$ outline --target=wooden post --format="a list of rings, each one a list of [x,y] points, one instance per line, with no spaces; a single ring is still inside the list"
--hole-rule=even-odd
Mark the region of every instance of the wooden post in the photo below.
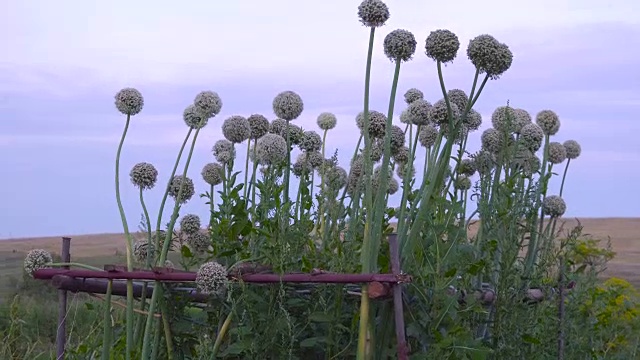
[[[56,340],[57,350],[57,360],[64,360],[65,356],[66,332],[67,299],[67,291],[62,289],[58,289],[59,314]],[[62,262],[70,262],[70,244],[71,238],[67,237],[63,237],[62,240],[61,257]]]
[[[393,289],[393,296],[394,310],[395,326],[397,342],[397,346],[398,360],[408,360],[408,351],[405,333],[405,326],[403,308],[402,288],[400,283],[395,283],[392,285]],[[393,275],[401,275],[401,270],[399,252],[399,248],[397,240],[397,233],[389,234],[388,239],[390,248],[390,252],[392,271]]]

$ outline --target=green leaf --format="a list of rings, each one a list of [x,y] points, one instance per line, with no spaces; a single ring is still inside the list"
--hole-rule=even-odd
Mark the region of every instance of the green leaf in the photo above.
[[[524,342],[537,345],[541,344],[541,341],[537,338],[531,335],[527,334],[523,334],[521,337]]]
[[[313,322],[331,322],[333,318],[329,315],[323,312],[315,312],[309,315],[309,320]]]
[[[87,310],[92,310],[94,309],[94,305],[91,303],[87,302],[86,301],[85,306]]]
[[[446,272],[445,272],[444,276],[448,278],[454,276],[457,272],[457,267],[456,269],[455,267],[450,269]]]
[[[190,249],[187,245],[183,245],[181,248],[181,255],[186,258],[192,258],[193,256],[193,255]]]
[[[317,345],[322,342],[325,342],[325,337],[323,336],[321,337],[314,337],[308,338],[300,342],[300,347],[307,347],[307,348],[316,346]]]

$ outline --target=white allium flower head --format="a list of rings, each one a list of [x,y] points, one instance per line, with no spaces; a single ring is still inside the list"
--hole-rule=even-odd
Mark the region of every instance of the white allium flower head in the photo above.
[[[536,116],[536,122],[542,130],[545,135],[555,135],[559,131],[560,125],[560,121],[558,115],[554,112],[550,110],[541,110]]]
[[[269,133],[271,133],[279,135],[283,137],[283,139],[286,135],[286,130],[288,126],[288,122],[287,121],[283,119],[278,118],[271,121],[269,128]]]
[[[251,114],[247,119],[251,128],[251,132],[250,139],[255,140],[253,139],[258,139],[267,133],[270,125],[269,122],[265,116],[258,114]]]
[[[451,31],[442,29],[438,29],[430,33],[425,42],[425,50],[427,56],[435,61],[438,61],[444,63],[452,62],[455,58],[460,46],[459,38]]]
[[[200,129],[207,125],[209,117],[203,113],[200,109],[193,104],[191,104],[184,109],[183,116],[183,120],[190,128],[195,129]]]
[[[140,113],[144,106],[144,99],[141,93],[137,90],[133,88],[124,88],[118,92],[115,96],[115,104],[117,109],[123,114],[132,116]]]
[[[383,155],[383,146],[384,146],[381,140],[382,139],[375,139],[372,143],[371,150],[371,157],[372,161],[376,162],[380,161]]]
[[[393,160],[397,163],[405,163],[409,161],[409,155],[410,155],[408,147],[404,146],[401,147],[396,149],[395,150],[392,155],[393,155]]]
[[[502,149],[503,145],[503,141],[502,136],[499,131],[493,128],[489,128],[483,132],[481,137],[482,147],[487,150],[493,153],[498,153]]]
[[[191,199],[195,193],[194,185],[193,181],[189,178],[181,175],[177,175],[173,177],[168,190],[168,195],[172,197],[176,201],[183,204]],[[179,191],[182,186],[182,192],[180,197],[178,200]]]
[[[385,55],[392,61],[401,61],[405,62],[411,59],[416,49],[417,43],[413,34],[405,29],[398,29],[390,32],[384,39],[383,43]]]
[[[576,141],[574,140],[568,140],[563,143],[565,148],[567,157],[569,159],[575,159],[580,156],[581,152],[581,148],[580,144]]]
[[[461,175],[455,182],[454,187],[456,190],[460,190],[465,191],[470,189],[472,185],[472,183],[469,177],[464,175]]]
[[[438,137],[438,130],[434,126],[429,124],[430,125],[422,126],[418,135],[420,143],[423,147],[428,148],[434,145]]]
[[[399,189],[399,184],[397,180],[391,175],[391,176],[389,179],[388,189],[388,193],[391,195],[395,194]]]
[[[404,97],[405,102],[409,105],[415,101],[418,100],[422,100],[424,99],[424,95],[422,91],[416,88],[410,88],[405,92]]]
[[[201,293],[219,296],[224,293],[228,285],[227,271],[225,267],[216,262],[207,262],[201,266],[197,272],[195,281],[197,288]]]
[[[520,134],[520,139],[527,149],[532,150],[530,151],[535,152],[540,149],[544,136],[544,132],[536,123],[530,123],[522,127]]]
[[[221,99],[217,93],[212,91],[203,91],[196,95],[194,100],[194,104],[198,110],[202,113],[208,118],[214,117],[216,115],[220,112],[223,104]]]
[[[53,262],[51,254],[45,250],[41,249],[33,249],[28,252],[25,258],[24,263],[24,268],[26,273],[31,277],[35,271],[50,267],[47,265]]]
[[[150,189],[154,187],[157,180],[158,172],[152,164],[144,162],[142,162],[135,165],[130,172],[130,178],[132,183],[137,187],[141,189]]]
[[[480,113],[472,109],[471,108],[464,120],[464,125],[469,131],[473,131],[478,130],[482,123],[482,117]]]
[[[411,121],[409,117],[409,113],[406,108],[401,113],[399,119],[400,117],[400,122],[404,124],[411,124]]]
[[[387,117],[383,113],[373,110],[368,112],[369,124],[369,135],[374,138],[378,138],[383,139],[386,133],[386,127]],[[358,128],[362,131],[364,131],[364,113],[360,112],[356,117],[356,121]]]
[[[559,164],[565,161],[567,157],[566,150],[562,143],[556,142],[550,142],[548,146],[548,160],[553,164]]]
[[[483,149],[478,152],[472,156],[475,166],[479,174],[483,175],[487,175],[494,169],[496,162],[495,156],[488,151]]]
[[[514,132],[519,135],[523,127],[533,122],[531,116],[526,110],[517,108],[513,109],[515,117],[515,119]]]
[[[198,231],[191,233],[187,234],[186,242],[193,251],[197,253],[202,253],[206,252],[209,247],[211,242],[210,237],[206,234],[200,231]]]
[[[415,166],[413,164],[405,163],[398,163],[397,165],[396,172],[398,176],[402,179],[404,179],[406,174],[410,179],[415,176],[416,172]]]
[[[317,169],[321,167],[324,161],[324,159],[319,151],[306,151],[305,150],[304,155],[311,166],[315,169]]]
[[[475,67],[482,73],[486,73],[490,79],[497,79],[510,68],[513,60],[513,55],[508,46],[499,42],[491,35],[484,34],[476,37],[470,41],[467,50],[467,56]]]
[[[285,120],[290,121],[295,119],[299,117],[302,112],[304,108],[303,102],[300,96],[296,93],[292,91],[285,91],[280,93],[274,98],[273,103],[273,110],[276,116]]]
[[[404,130],[398,126],[396,125],[392,125],[391,130],[391,137],[390,146],[392,150],[393,151],[405,145],[406,140]],[[380,144],[381,146],[380,147],[382,151],[382,147],[383,143],[381,142],[375,142]]]
[[[447,105],[445,100],[441,99],[434,104],[431,109],[430,114],[431,119],[434,123],[439,125],[448,124],[449,122]],[[457,106],[451,101],[450,104],[454,121],[456,121],[460,116],[460,112]]]
[[[216,142],[213,147],[212,151],[214,156],[218,162],[222,164],[226,164],[235,159],[236,154],[234,144],[230,141],[225,139],[221,139]]]
[[[361,23],[368,27],[379,27],[383,26],[390,16],[389,10],[386,4],[380,0],[364,0],[358,7],[358,15]]]
[[[249,123],[247,119],[241,116],[236,115],[230,117],[223,122],[222,129],[223,134],[225,138],[233,143],[241,143],[248,139],[251,135],[251,128]]]
[[[514,110],[510,107],[506,106],[498,106],[494,111],[491,118],[493,127],[497,130],[502,132],[506,132],[510,133],[515,132],[516,124],[516,118]]]
[[[201,221],[199,216],[195,214],[185,214],[181,219],[180,224],[180,230],[186,234],[192,234],[201,231]]]
[[[461,161],[457,166],[457,172],[462,175],[469,176],[469,177],[474,175],[476,171],[475,161],[474,163],[473,159],[467,158]]]
[[[460,113],[464,112],[468,104],[469,100],[468,96],[467,95],[463,90],[459,89],[452,89],[447,92],[447,95],[449,99],[449,101],[457,106]]]
[[[277,164],[286,159],[288,149],[287,148],[286,140],[280,135],[269,133],[258,140],[256,147],[256,157],[259,163],[264,165]]]
[[[317,124],[321,130],[325,130],[325,131],[333,129],[336,125],[337,124],[337,120],[336,116],[332,113],[328,112],[323,112],[318,116],[317,120]]]
[[[320,135],[314,131],[310,130],[303,133],[303,138],[299,146],[302,151],[312,152],[320,150],[322,147],[322,139]]]
[[[414,101],[408,106],[406,110],[408,114],[408,118],[411,124],[418,125],[425,125],[429,124],[431,120],[430,115],[431,110],[432,106],[427,100],[419,99]]]
[[[215,186],[221,183],[223,179],[224,171],[223,167],[218,163],[207,163],[203,168],[201,173],[202,177],[207,184]]]
[[[299,154],[295,162],[293,163],[292,168],[292,172],[295,176],[300,177],[304,175],[309,174],[313,171],[313,167],[312,166],[308,160],[306,154],[304,153],[300,153],[302,154]]]
[[[562,216],[566,211],[567,207],[565,201],[561,197],[554,195],[548,196],[544,198],[542,205],[544,213],[548,215],[553,218]]]

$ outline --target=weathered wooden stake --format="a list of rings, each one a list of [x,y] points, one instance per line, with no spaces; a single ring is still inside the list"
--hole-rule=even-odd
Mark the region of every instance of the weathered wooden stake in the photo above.
[[[58,319],[58,323],[56,340],[57,348],[57,360],[64,360],[65,356],[66,332],[67,301],[67,290],[58,289],[59,312]],[[62,240],[61,254],[62,262],[70,263],[70,244],[71,238],[67,237],[63,237]]]
[[[405,326],[403,308],[402,288],[400,283],[392,283],[393,293],[394,311],[397,346],[398,360],[408,360],[408,351],[405,333]],[[394,234],[389,234],[388,239],[390,248],[390,252],[392,271],[393,275],[400,275],[401,273],[399,250],[397,239],[397,234],[393,233]]]

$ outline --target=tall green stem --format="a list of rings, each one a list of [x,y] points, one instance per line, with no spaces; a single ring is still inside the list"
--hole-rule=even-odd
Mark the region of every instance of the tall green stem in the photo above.
[[[127,271],[133,271],[132,239],[129,230],[128,225],[122,203],[121,198],[119,182],[119,166],[122,148],[128,129],[130,122],[130,115],[127,115],[126,123],[118,148],[116,158],[115,181],[116,198],[126,238],[127,266]],[[134,341],[133,332],[134,303],[133,292],[133,280],[127,280],[127,298],[126,321],[126,358],[127,360],[131,359],[131,355],[133,348]]]
[[[109,359],[111,350],[112,342],[112,331],[111,308],[112,310],[111,304],[112,288],[113,280],[109,279],[108,281],[106,294],[105,295],[105,304],[103,324],[104,331],[103,336],[103,342],[102,359]]]
[[[247,140],[247,150],[245,164],[245,176],[243,192],[243,197],[246,201],[247,194],[248,178],[248,174],[250,153],[250,149],[251,139]]]
[[[359,330],[357,354],[356,360],[365,360],[367,347],[367,337],[369,314],[370,310],[369,308],[368,287],[363,284],[362,291],[360,311]],[[365,149],[370,146],[368,130],[369,95],[370,89],[370,81],[372,58],[375,33],[375,27],[371,27],[365,77],[364,104],[364,121],[365,155],[365,166],[367,159],[370,163],[370,157]],[[368,238],[371,215],[369,212],[365,226],[365,235],[362,250],[363,255],[362,259],[363,265],[362,270],[365,272],[369,271],[367,256],[365,256],[365,252],[370,242]],[[365,182],[365,187],[370,189],[371,185]],[[368,199],[365,199],[365,206],[367,206]],[[366,210],[371,211],[370,207]],[[365,172],[365,181],[367,180]]]
[[[142,360],[145,360],[149,357],[151,348],[150,340],[150,336],[152,329],[153,319],[153,315],[161,290],[161,283],[156,280],[149,308],[149,314],[145,328],[145,335],[143,343]],[[183,181],[177,195],[173,211],[160,257],[159,262],[160,264],[164,264],[169,247],[175,223],[178,216],[180,205],[180,201],[184,189],[185,181]],[[182,175],[183,180],[186,178],[187,172],[192,156],[200,129],[199,127],[195,132],[190,149]],[[190,135],[191,129],[190,130],[188,136]]]

